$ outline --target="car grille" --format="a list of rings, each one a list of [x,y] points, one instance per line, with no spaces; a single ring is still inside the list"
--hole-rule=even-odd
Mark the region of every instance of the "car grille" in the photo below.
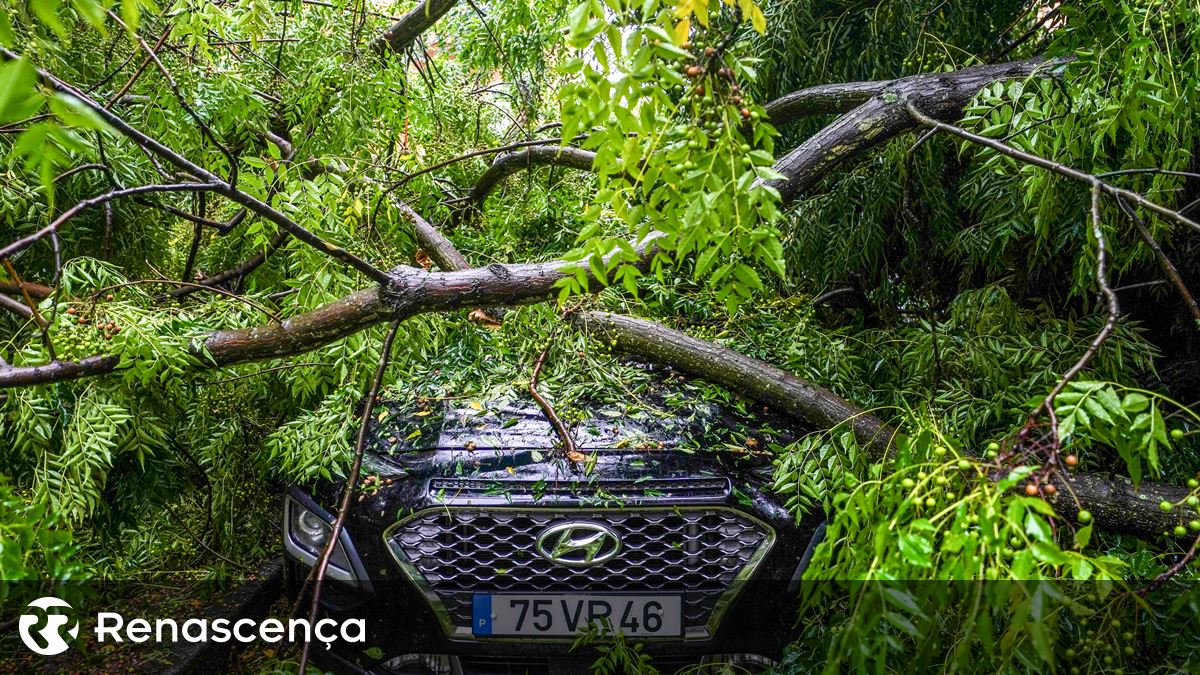
[[[725,607],[775,539],[770,528],[745,514],[726,508],[567,510],[537,509],[479,509],[450,507],[423,511],[391,527],[385,537],[398,562],[425,593],[448,633],[469,637],[473,593],[635,592],[683,595],[685,634],[691,637],[710,636]],[[623,544],[615,557],[590,567],[569,567],[541,558],[535,551],[535,540],[543,530],[556,523],[581,520],[605,524],[619,534]]]

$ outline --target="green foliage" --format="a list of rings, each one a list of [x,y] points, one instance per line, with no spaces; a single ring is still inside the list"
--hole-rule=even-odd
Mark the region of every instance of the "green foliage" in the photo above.
[[[0,42],[23,55],[0,69],[0,244],[34,233],[76,202],[111,189],[169,180],[143,152],[36,82],[35,65],[83,88],[153,137],[216,172],[229,172],[225,154],[204,137],[153,66],[131,78],[144,56],[138,43],[100,11],[111,6],[149,45],[166,36],[160,56],[192,108],[238,157],[239,187],[382,268],[419,262],[411,228],[396,206],[402,199],[444,229],[474,265],[570,258],[579,271],[560,288],[574,306],[649,316],[803,375],[881,416],[908,435],[896,456],[873,462],[844,429],[814,430],[776,453],[774,485],[797,514],[824,511],[832,520],[807,574],[806,633],[780,670],[837,672],[896,668],[997,671],[1104,670],[1107,645],[1137,645],[1142,662],[1117,653],[1114,667],[1149,669],[1151,657],[1183,665],[1196,652],[1194,595],[1178,591],[1176,607],[1143,609],[1130,643],[1128,579],[1153,577],[1182,552],[1174,539],[1140,542],[1056,517],[1046,502],[1009,492],[1033,467],[985,475],[980,448],[1011,433],[1084,352],[1102,325],[1084,187],[948,138],[896,138],[809,190],[784,212],[770,182],[774,157],[831,121],[820,115],[774,130],[760,104],[807,85],[897,77],[1042,54],[1074,57],[1061,80],[1040,78],[988,86],[966,107],[962,126],[1084,170],[1195,169],[1200,33],[1194,2],[1062,3],[1062,18],[1003,54],[1039,18],[1026,2],[957,2],[524,0],[460,5],[408,54],[377,60],[364,45],[390,21],[377,15],[411,8],[331,3],[76,1],[9,3],[0,15]],[[379,356],[380,328],[360,332],[298,357],[206,371],[201,339],[212,330],[266,324],[255,302],[282,318],[296,317],[367,285],[357,273],[289,237],[255,271],[227,285],[241,300],[205,293],[163,299],[164,284],[121,286],[132,281],[182,277],[195,229],[159,205],[226,222],[240,210],[223,197],[162,194],[84,210],[58,231],[63,268],[44,242],[11,257],[24,279],[59,286],[40,306],[59,357],[117,356],[121,367],[110,376],[11,390],[1,403],[0,576],[7,578],[119,577],[169,568],[222,577],[244,562],[273,552],[274,482],[331,478],[345,469],[365,389]],[[1169,399],[1194,400],[1194,329],[1161,280],[1154,253],[1123,214],[1106,200],[1101,216],[1124,313],[1107,343],[1055,403],[1065,450],[1079,454],[1084,470],[1174,481],[1194,479],[1200,467],[1192,414]],[[512,309],[495,331],[468,322],[461,312],[412,318],[401,326],[385,395],[421,407],[447,397],[475,403],[526,397],[530,368],[562,317],[544,306]],[[541,387],[569,423],[597,400],[649,419],[690,413],[683,398],[653,401],[657,378],[573,332],[558,331]],[[495,155],[460,156],[559,133],[597,155],[592,173],[536,166],[507,179],[479,210],[464,209],[470,187]],[[204,229],[192,273],[209,276],[263,252],[279,231],[252,216],[223,236]],[[14,365],[44,365],[51,357],[34,322],[0,311],[0,356]],[[1111,180],[1177,207],[1196,197],[1194,183],[1175,175],[1132,172]],[[1197,274],[1189,233],[1150,218],[1146,226],[1190,280]],[[604,644],[596,672],[653,671],[643,652],[617,638]],[[631,244],[655,233],[661,252],[646,271],[632,267]],[[726,391],[689,379],[690,394],[738,409],[750,405]],[[291,159],[265,132],[281,136],[296,150]],[[813,300],[831,288],[851,288],[832,300]]]
[[[1115,449],[1135,484],[1140,482],[1144,472],[1143,461],[1148,468],[1150,475],[1157,478],[1162,476],[1164,468],[1160,453],[1170,451],[1173,445],[1163,413],[1163,407],[1178,408],[1187,418],[1197,419],[1192,411],[1154,392],[1095,381],[1072,381],[1054,400],[1060,436],[1068,441],[1068,447],[1088,448],[1099,445]]]
[[[7,477],[0,475],[0,513],[4,513],[4,519],[0,521],[0,578],[9,581],[55,579],[62,581],[86,578],[86,569],[77,559],[78,547],[72,544],[71,530],[57,527],[57,519],[45,502],[31,501],[13,490]],[[0,586],[0,597],[10,590],[10,585]]]
[[[783,247],[775,222],[779,216],[777,191],[761,182],[781,177],[772,169],[774,128],[761,120],[762,108],[738,93],[756,77],[756,59],[725,51],[715,19],[710,27],[705,2],[694,6],[707,29],[690,34],[687,20],[675,22],[685,5],[673,12],[656,2],[616,3],[620,23],[611,23],[601,2],[580,3],[571,14],[569,43],[580,52],[561,66],[572,79],[560,90],[564,139],[586,134],[581,146],[597,150],[593,165],[600,187],[584,215],[592,222],[578,233],[579,246],[567,259],[586,261],[575,268],[575,277],[561,281],[562,297],[589,289],[588,271],[601,285],[618,282],[635,294],[640,270],[631,264],[638,259],[629,237],[641,245],[660,234],[653,242],[671,255],[655,255],[653,269],[661,275],[666,261],[694,260],[692,274],[712,287],[731,313],[763,285],[755,265],[783,275]],[[603,225],[612,219],[623,226],[614,234],[604,234]],[[733,10],[735,23],[743,10]],[[622,32],[623,22],[633,27]]]

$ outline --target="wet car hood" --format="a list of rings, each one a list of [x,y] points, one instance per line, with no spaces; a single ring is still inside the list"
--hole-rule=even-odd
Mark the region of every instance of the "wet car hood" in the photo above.
[[[497,500],[636,502],[646,499],[680,501],[725,501],[734,497],[731,478],[744,476],[760,483],[752,471],[770,466],[775,449],[790,442],[803,432],[794,422],[760,407],[748,410],[704,400],[678,385],[657,398],[624,405],[575,403],[568,425],[583,460],[572,461],[563,454],[551,425],[535,403],[519,400],[485,402],[451,399],[410,402],[386,400],[370,422],[363,476],[391,477],[381,492],[413,491],[409,498],[425,497],[441,503],[493,503]]]
[[[385,410],[370,422],[367,447],[372,465],[384,464],[409,473],[427,473],[434,466],[449,466],[459,473],[469,468],[471,474],[511,480],[530,478],[570,480],[599,469],[609,476],[631,479],[647,476],[692,476],[702,466],[716,461],[724,468],[754,468],[769,463],[772,449],[794,440],[800,430],[790,420],[759,411],[748,413],[675,393],[669,404],[628,406],[584,405],[586,417],[568,422],[575,445],[586,459],[570,462],[557,447],[560,441],[542,411],[530,401],[482,402],[455,400],[429,401],[414,406],[400,401],[384,401]]]

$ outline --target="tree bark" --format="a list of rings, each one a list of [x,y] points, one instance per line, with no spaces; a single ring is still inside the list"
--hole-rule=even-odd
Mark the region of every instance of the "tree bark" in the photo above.
[[[799,90],[785,95],[768,103],[764,107],[770,122],[776,126],[791,122],[801,117],[822,114],[831,114],[844,113],[865,102],[895,81],[867,81],[860,82],[820,85]]]
[[[457,5],[458,0],[424,0],[414,8],[404,15],[373,41],[372,47],[376,52],[383,53],[387,51],[401,52],[408,48],[424,31],[431,27],[434,23]]]
[[[674,368],[700,376],[822,428],[832,428],[848,420],[861,444],[877,457],[883,457],[895,432],[876,418],[828,391],[774,366],[715,343],[695,338],[646,320],[602,312],[580,312],[570,316],[571,321],[602,343],[631,354],[669,365]]]
[[[808,424],[827,430],[849,420],[860,446],[868,450],[872,462],[884,459],[897,434],[896,430],[825,389],[771,365],[714,343],[698,339],[647,320],[599,312],[580,312],[571,316],[572,322],[603,344],[641,358],[646,358],[723,386],[750,399],[768,404]],[[1181,486],[1143,482],[1135,489],[1127,478],[1085,474],[1073,474],[1057,482],[1059,490],[1052,502],[1062,517],[1073,517],[1080,507],[1091,511],[1096,525],[1107,530],[1153,538],[1179,524],[1181,513],[1163,513],[1158,506],[1162,500],[1177,502],[1187,497],[1189,490]]]
[[[44,299],[53,293],[53,289],[45,285],[29,282],[18,283],[11,281],[0,280],[0,293],[15,295],[19,295],[23,293],[27,293],[36,300],[40,300]]]

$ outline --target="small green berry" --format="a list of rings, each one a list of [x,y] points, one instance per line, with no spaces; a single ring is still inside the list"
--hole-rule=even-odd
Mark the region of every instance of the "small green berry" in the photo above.
[[[935,498],[933,497],[928,497],[925,501],[925,505],[928,507],[934,507],[937,503]]]
[[[1191,520],[1189,523],[1189,527],[1194,531],[1200,531],[1200,520]]]
[[[942,456],[946,455],[948,451],[946,447],[942,446],[936,446],[934,449],[934,454],[938,456]]]
[[[1182,525],[1177,525],[1173,530],[1175,537],[1183,537],[1187,535],[1188,531],[1186,527]]]
[[[1086,524],[1092,522],[1092,515],[1090,511],[1084,510],[1080,510],[1077,515],[1077,518],[1080,523]]]
[[[972,466],[971,462],[965,459],[960,459],[957,464],[959,470],[965,471],[970,470]]]
[[[1186,501],[1187,505],[1194,508],[1200,505],[1200,497],[1193,495],[1188,497]]]
[[[1187,486],[1192,489],[1200,488],[1200,480],[1193,478],[1187,481]]]
[[[902,480],[902,487],[906,489],[911,489],[915,486],[915,482],[910,478],[906,478]]]
[[[1164,500],[1160,502],[1159,507],[1161,511],[1168,513],[1173,510],[1174,506],[1170,501]]]
[[[990,452],[998,452],[1000,449],[1000,445],[996,442],[989,442],[986,449]]]
[[[1177,441],[1184,439],[1185,434],[1184,430],[1179,428],[1175,428],[1170,431],[1171,438]]]

